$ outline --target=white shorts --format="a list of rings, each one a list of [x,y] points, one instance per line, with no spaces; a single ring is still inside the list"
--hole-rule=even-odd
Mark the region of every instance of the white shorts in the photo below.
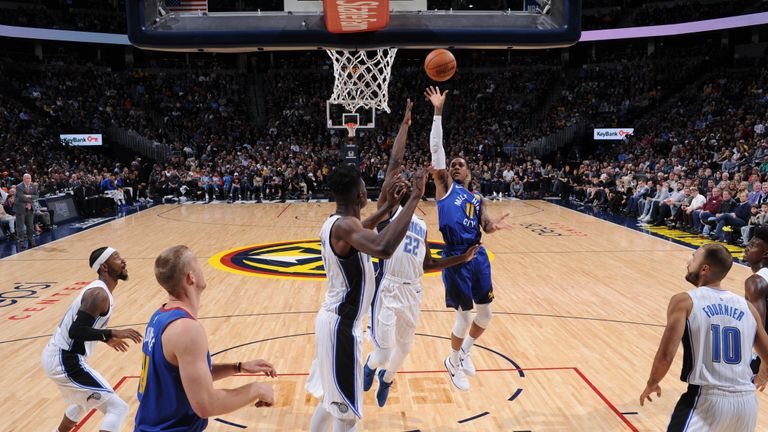
[[[418,325],[420,316],[420,308],[423,296],[422,288],[419,281],[411,283],[402,281],[392,278],[385,277],[380,286],[374,299],[372,307],[370,336],[372,341],[377,348],[390,349],[396,345],[407,346],[411,343]]]
[[[70,404],[79,406],[88,411],[98,407],[114,396],[114,391],[104,378],[87,364],[83,356],[62,350],[56,347],[48,345],[44,350],[41,357],[42,368],[50,379],[56,384],[62,394],[65,401]]]
[[[758,408],[758,404],[755,391],[747,391],[733,392],[715,388],[689,385],[687,392],[682,395],[675,408],[667,430],[669,432],[681,431],[740,432],[753,432],[756,427]]]
[[[305,389],[314,396],[322,399],[323,407],[334,416],[343,419],[357,417],[362,419],[363,393],[362,389],[364,360],[362,356],[362,326],[359,322],[355,323],[342,319],[334,313],[321,310],[318,314],[316,320],[316,353]]]

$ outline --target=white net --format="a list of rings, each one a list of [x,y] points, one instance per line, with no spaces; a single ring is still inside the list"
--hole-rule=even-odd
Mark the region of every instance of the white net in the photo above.
[[[396,47],[365,51],[326,50],[334,63],[334,71],[335,79],[333,93],[329,101],[333,104],[343,105],[348,111],[353,112],[362,107],[369,109],[382,109],[390,113],[388,105],[388,87],[392,65],[397,51]]]

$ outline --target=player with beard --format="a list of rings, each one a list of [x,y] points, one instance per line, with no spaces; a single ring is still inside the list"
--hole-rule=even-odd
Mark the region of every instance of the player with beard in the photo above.
[[[102,342],[118,351],[125,352],[128,348],[127,339],[137,343],[141,342],[141,336],[135,329],[106,329],[107,324],[115,307],[113,293],[119,281],[128,279],[126,262],[114,248],[102,247],[92,252],[89,261],[90,269],[98,274],[98,278],[83,288],[54,332],[42,355],[43,369],[58,387],[69,406],[56,431],[69,432],[90,409],[99,409],[104,415],[99,431],[119,432],[128,412],[128,406],[114,391],[104,378],[86,363],[97,342]]]
[[[755,388],[764,389],[768,371],[764,365],[754,383],[750,364],[750,353],[753,346],[761,356],[768,355],[768,336],[754,307],[744,299],[722,288],[721,283],[731,268],[733,260],[729,251],[720,244],[705,244],[695,251],[688,262],[686,280],[697,288],[673,296],[668,307],[667,322],[646,387],[640,397],[641,407],[646,401],[651,401],[651,393],[661,396],[660,382],[669,370],[681,339],[684,350],[683,366],[680,379],[688,383],[688,388],[675,406],[667,431],[699,430],[728,432],[753,431],[756,425],[758,409]]]

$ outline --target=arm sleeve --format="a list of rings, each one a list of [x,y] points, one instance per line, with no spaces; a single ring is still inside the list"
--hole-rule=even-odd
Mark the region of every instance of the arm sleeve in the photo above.
[[[435,169],[446,169],[446,156],[443,144],[443,134],[441,120],[443,116],[434,115],[430,136],[430,148],[432,160],[432,164]]]
[[[96,320],[97,319],[87,312],[81,309],[77,314],[74,321],[70,327],[68,334],[71,339],[83,341],[106,341],[112,338],[112,331],[108,329],[100,330],[92,328]]]

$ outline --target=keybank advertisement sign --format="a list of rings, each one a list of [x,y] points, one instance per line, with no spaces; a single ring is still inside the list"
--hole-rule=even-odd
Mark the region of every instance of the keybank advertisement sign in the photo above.
[[[100,134],[61,134],[60,137],[61,142],[63,145],[74,146],[99,146],[103,144],[102,135]]]
[[[634,134],[634,128],[595,128],[594,131],[594,140],[621,140],[630,135]]]

